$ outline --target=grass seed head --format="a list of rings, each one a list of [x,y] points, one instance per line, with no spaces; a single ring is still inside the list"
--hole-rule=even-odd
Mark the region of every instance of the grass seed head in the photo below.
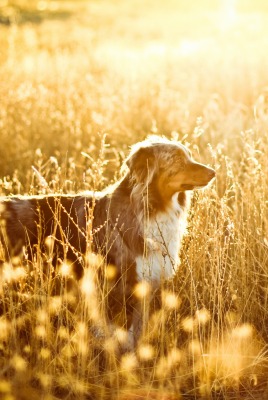
[[[11,283],[13,281],[19,281],[25,279],[27,276],[26,270],[22,267],[15,267],[10,263],[4,263],[2,275],[3,282]]]
[[[63,277],[67,277],[71,275],[72,271],[72,267],[69,263],[65,262],[64,262],[60,265],[59,272]]]
[[[20,355],[17,354],[13,356],[11,360],[11,364],[16,371],[19,372],[23,372],[25,371],[27,367],[27,363],[25,359],[20,356]]]
[[[46,247],[46,248],[49,253],[53,251],[54,247],[55,239],[54,237],[50,235],[45,238],[44,243]]]
[[[120,368],[121,371],[125,373],[131,372],[138,367],[138,361],[136,355],[132,353],[127,353],[121,357]]]
[[[162,300],[163,308],[170,311],[178,309],[181,303],[181,301],[177,295],[172,292],[166,291],[162,291]]]
[[[37,337],[41,339],[45,339],[47,336],[47,330],[45,326],[43,325],[37,325],[35,329],[35,333]]]
[[[88,270],[85,270],[84,276],[82,279],[81,288],[86,297],[94,297],[96,294],[96,290],[97,290],[95,282],[96,275],[95,274],[91,269],[86,269]]]
[[[127,343],[129,339],[129,332],[122,328],[116,328],[114,332],[114,336],[118,341],[121,345],[126,344],[128,344]]]
[[[137,352],[138,355],[140,360],[144,361],[148,361],[152,359],[153,358],[155,354],[155,350],[153,346],[149,344],[142,344],[138,347]]]
[[[105,271],[105,276],[108,281],[111,281],[115,279],[118,274],[118,271],[116,267],[110,264],[106,266]]]
[[[210,315],[209,311],[204,308],[203,309],[197,310],[195,316],[197,320],[200,325],[205,325],[210,319]]]
[[[190,333],[194,331],[195,327],[195,323],[194,318],[190,317],[185,317],[187,318],[184,318],[181,322],[182,329],[186,332]]]
[[[140,281],[142,282],[137,283],[135,287],[134,292],[136,297],[141,300],[148,297],[150,295],[151,291],[151,286],[148,282],[144,281]]]
[[[49,358],[51,355],[51,351],[47,348],[42,347],[40,350],[39,357],[40,355],[40,358],[44,360],[49,359]]]
[[[231,334],[234,338],[242,340],[245,339],[249,339],[252,337],[253,333],[253,329],[252,325],[248,324],[244,324],[242,325],[237,327],[232,330]]]

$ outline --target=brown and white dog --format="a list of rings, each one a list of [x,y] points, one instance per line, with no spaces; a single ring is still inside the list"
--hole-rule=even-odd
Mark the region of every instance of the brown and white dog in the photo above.
[[[22,197],[21,196],[0,198],[0,217],[2,229],[2,243],[9,257],[20,254],[24,250],[30,258],[38,244],[42,251],[45,247],[46,237],[54,237],[54,258],[68,259],[73,263],[75,272],[78,278],[82,277],[84,267],[83,258],[87,250],[90,234],[92,238],[90,245],[93,252],[102,254],[107,264],[115,265],[117,272],[115,287],[122,289],[114,291],[120,297],[116,300],[120,305],[125,304],[129,316],[135,307],[132,294],[136,283],[145,280],[155,288],[159,287],[162,280],[171,278],[176,271],[179,261],[179,253],[181,241],[186,228],[187,211],[190,204],[190,190],[205,187],[215,175],[214,170],[193,160],[188,149],[178,142],[155,136],[134,145],[124,164],[124,176],[114,186],[98,193],[89,192],[76,195],[55,195]],[[137,315],[134,319],[134,330],[140,331],[139,324]],[[133,318],[129,317],[125,326],[130,327]],[[91,235],[88,231],[90,225]]]

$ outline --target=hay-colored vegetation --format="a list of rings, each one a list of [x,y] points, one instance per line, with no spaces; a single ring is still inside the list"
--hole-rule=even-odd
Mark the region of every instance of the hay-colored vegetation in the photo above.
[[[267,346],[268,338],[268,59],[267,14],[258,12],[257,7],[249,13],[249,3],[235,15],[231,2],[219,2],[209,9],[209,2],[192,1],[192,8],[178,1],[114,1],[0,1],[0,194],[29,194],[101,189],[118,177],[119,167],[130,145],[152,133],[174,137],[189,144],[196,158],[216,168],[218,178],[209,189],[195,194],[177,277],[162,290],[162,302],[152,314],[149,328],[136,352],[123,352],[127,335],[123,328],[111,328],[105,320],[105,292],[99,288],[94,273],[103,261],[89,254],[86,261],[89,272],[80,286],[70,278],[67,259],[55,276],[43,276],[44,269],[51,270],[49,242],[46,256],[39,253],[34,265],[23,266],[19,259],[3,260],[0,273],[0,398],[5,400],[104,399],[205,399],[209,398],[264,399],[268,396]],[[107,269],[107,280],[112,279],[113,270]],[[141,297],[147,295],[141,287]]]

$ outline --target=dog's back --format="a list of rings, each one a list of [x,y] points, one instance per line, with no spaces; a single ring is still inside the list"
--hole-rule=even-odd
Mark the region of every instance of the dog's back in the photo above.
[[[40,246],[41,251],[45,251],[45,241],[47,237],[53,237],[54,247],[54,258],[65,258],[75,263],[86,252],[87,240],[87,223],[89,215],[88,210],[92,208],[93,196],[89,194],[85,196],[50,195],[46,196],[12,197],[1,199],[0,205],[1,237],[1,241],[5,249],[6,256],[10,258],[21,254],[23,249],[30,260],[34,254],[36,247]],[[81,276],[82,271],[76,267],[77,276]]]
[[[0,239],[5,251],[7,260],[24,252],[31,261],[38,247],[45,254],[47,238],[53,238],[53,259],[55,265],[58,260],[65,259],[72,263],[74,275],[78,279],[82,277],[84,268],[84,256],[88,250],[102,255],[106,263],[115,265],[118,269],[118,274],[128,273],[130,265],[132,269],[135,259],[135,255],[142,252],[143,244],[141,233],[137,233],[137,223],[129,201],[129,190],[122,185],[113,194],[105,194],[90,192],[77,195],[18,196],[0,198]]]

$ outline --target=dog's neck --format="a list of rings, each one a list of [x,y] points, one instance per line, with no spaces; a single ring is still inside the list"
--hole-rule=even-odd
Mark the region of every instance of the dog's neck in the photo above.
[[[150,218],[151,218],[160,213],[166,212],[168,210],[173,209],[179,211],[183,211],[189,207],[190,192],[179,192],[175,193],[167,202],[161,194],[157,185],[156,180],[154,180],[146,187],[141,183],[134,182],[130,174],[128,172],[117,184],[114,195],[118,194],[122,198],[129,199],[136,215],[141,214]]]

